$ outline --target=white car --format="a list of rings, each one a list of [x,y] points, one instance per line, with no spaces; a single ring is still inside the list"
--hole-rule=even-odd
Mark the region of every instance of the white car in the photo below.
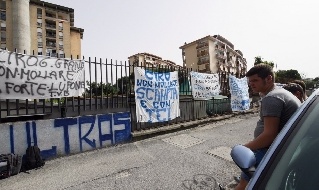
[[[232,148],[231,155],[235,163],[245,172],[253,176],[246,189],[251,190],[261,189],[272,190],[308,190],[319,189],[319,96],[319,90],[316,90],[301,106],[290,119],[281,131],[271,146],[256,170],[254,169],[255,157],[251,150],[241,145],[239,145]]]

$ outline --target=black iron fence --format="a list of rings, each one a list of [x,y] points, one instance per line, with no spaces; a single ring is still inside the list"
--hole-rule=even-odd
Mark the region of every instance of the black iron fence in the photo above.
[[[130,63],[127,61],[117,61],[106,59],[88,58],[82,57],[85,62],[85,91],[82,96],[63,98],[39,99],[27,99],[23,100],[19,99],[14,100],[4,99],[0,99],[0,110],[1,114],[0,121],[2,123],[6,122],[21,121],[43,119],[52,119],[62,117],[68,117],[130,111],[131,115],[132,130],[134,131],[187,121],[194,120],[219,114],[223,114],[231,111],[229,98],[228,72],[222,71],[219,73],[221,89],[221,94],[227,97],[205,101],[200,101],[192,99],[192,93],[190,87],[190,77],[189,72],[193,70],[173,65],[155,67],[155,66],[145,68],[160,72],[167,71],[178,71],[180,88],[180,104],[181,116],[171,121],[160,123],[137,123],[135,111],[134,76],[133,67],[145,67],[145,65],[134,63]]]

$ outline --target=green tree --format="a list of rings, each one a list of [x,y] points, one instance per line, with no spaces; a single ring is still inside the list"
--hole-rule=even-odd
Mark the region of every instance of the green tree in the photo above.
[[[273,69],[274,65],[274,62],[272,61],[264,61],[262,57],[260,56],[256,56],[258,57],[255,57],[254,65],[263,64],[267,64],[271,66]]]
[[[261,57],[260,56],[256,56],[258,57],[255,57],[255,60],[254,65],[257,65],[263,63],[263,61]]]
[[[294,80],[301,80],[301,76],[297,70],[289,69],[291,70],[280,70],[275,73],[276,74],[275,81],[278,83],[282,83],[284,84],[290,82]]]
[[[316,83],[316,81],[314,80],[304,80],[304,81],[306,85],[306,89],[308,90],[313,88]]]
[[[124,94],[129,94],[129,93],[134,91],[133,86],[133,81],[131,77],[129,76],[125,76],[123,77],[118,79],[116,84],[115,87],[120,91],[117,93]]]
[[[87,97],[88,96],[92,93],[92,96],[101,96],[102,94],[105,95],[115,94],[119,91],[114,86],[109,83],[105,84],[106,83],[99,83],[95,82],[89,83],[91,82],[87,81],[87,87],[85,91]]]
[[[318,82],[319,81],[319,77],[317,77],[313,79],[313,81]]]

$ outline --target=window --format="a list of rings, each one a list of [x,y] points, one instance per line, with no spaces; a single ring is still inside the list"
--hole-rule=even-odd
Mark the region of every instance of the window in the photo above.
[[[319,153],[319,130],[318,126],[319,120],[318,114],[319,110],[319,101],[318,99],[312,103],[310,108],[303,114],[301,114],[300,119],[294,128],[292,132],[287,135],[288,136],[282,147],[274,159],[269,165],[269,169],[262,183],[268,190],[279,189],[312,189],[319,186],[318,178],[319,174],[318,166],[319,168],[319,160],[317,157]]]
[[[41,8],[37,8],[37,18],[42,18],[42,9]]]
[[[6,41],[6,32],[5,31],[1,31],[1,41],[4,42]]]
[[[1,0],[0,3],[0,9],[5,10],[6,10],[6,1],[5,0]]]
[[[4,20],[5,22],[6,18],[6,12],[5,11],[1,11],[0,14],[0,20]]]
[[[1,43],[1,49],[4,49],[5,51],[6,47],[6,43]]]

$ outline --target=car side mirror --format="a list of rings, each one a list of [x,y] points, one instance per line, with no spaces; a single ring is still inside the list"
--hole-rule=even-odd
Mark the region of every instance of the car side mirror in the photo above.
[[[250,177],[254,174],[255,170],[256,159],[255,156],[254,152],[252,151],[248,148],[242,145],[237,145],[232,148],[231,153],[230,153],[233,160],[236,164],[244,173]]]

